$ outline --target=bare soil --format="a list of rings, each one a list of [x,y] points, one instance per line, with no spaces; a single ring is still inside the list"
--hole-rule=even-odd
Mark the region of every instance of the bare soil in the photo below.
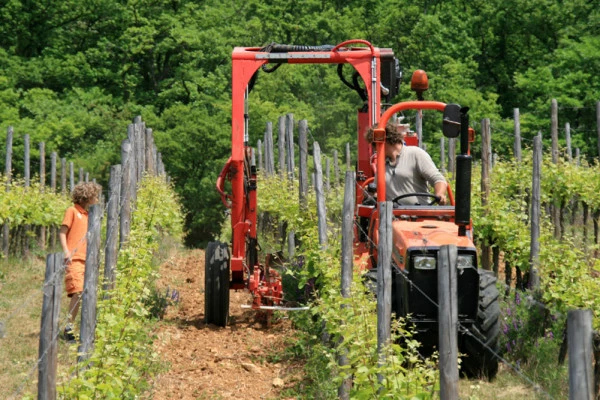
[[[263,320],[258,319],[255,311],[240,308],[242,304],[251,304],[251,297],[249,293],[241,291],[230,293],[230,324],[225,328],[205,324],[204,319],[204,251],[194,250],[176,255],[162,265],[159,286],[164,290],[168,288],[180,291],[180,301],[178,305],[168,307],[164,318],[156,327],[155,349],[166,367],[155,379],[148,398],[157,400],[168,399],[292,399],[293,388],[303,381],[302,363],[281,356],[296,334],[288,319],[273,321],[273,326],[267,330]],[[515,377],[507,367],[501,364],[498,379],[492,383],[482,381],[461,379],[459,383],[460,396],[477,400],[539,398],[529,386]]]
[[[274,355],[283,353],[287,341],[294,333],[289,320],[275,321],[269,330],[258,318],[255,311],[241,308],[241,304],[251,304],[251,295],[243,291],[230,292],[230,324],[224,328],[205,324],[204,319],[204,251],[194,250],[176,256],[162,265],[160,285],[165,291],[167,287],[179,291],[180,301],[179,305],[169,306],[163,320],[156,328],[155,350],[168,367],[156,377],[150,399],[216,399],[225,398],[248,399],[276,399],[287,398],[281,394],[301,378],[301,365],[292,365],[290,361],[273,361],[280,359]]]

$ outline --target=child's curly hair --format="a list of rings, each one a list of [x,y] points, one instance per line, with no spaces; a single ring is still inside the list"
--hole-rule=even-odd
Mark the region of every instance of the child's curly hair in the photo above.
[[[386,143],[390,144],[394,144],[403,143],[404,139],[406,135],[405,131],[401,129],[401,127],[389,121],[386,126]],[[374,142],[373,141],[374,133],[375,126],[371,126],[367,131],[365,135],[365,139],[370,143]]]
[[[95,198],[99,198],[101,191],[101,186],[93,182],[83,182],[76,185],[73,190],[72,195],[72,200],[74,204],[84,205],[89,203]]]

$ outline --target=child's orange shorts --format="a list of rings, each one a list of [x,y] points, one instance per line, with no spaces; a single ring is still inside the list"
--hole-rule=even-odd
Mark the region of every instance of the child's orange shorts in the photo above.
[[[69,297],[76,293],[79,293],[83,291],[85,266],[85,261],[78,260],[74,260],[66,267],[65,280],[65,285],[66,291]]]

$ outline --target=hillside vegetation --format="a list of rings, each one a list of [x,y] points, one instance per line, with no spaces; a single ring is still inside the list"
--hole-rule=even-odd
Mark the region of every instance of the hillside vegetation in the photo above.
[[[455,0],[303,1],[266,0],[222,1],[159,0],[37,1],[12,0],[0,8],[0,129],[14,126],[14,169],[22,172],[23,134],[30,134],[32,143],[44,141],[47,149],[75,161],[97,178],[106,182],[110,165],[118,163],[123,124],[140,114],[155,131],[156,143],[187,210],[188,244],[199,245],[213,237],[223,215],[213,186],[219,171],[230,152],[230,54],[234,46],[263,46],[272,42],[309,45],[336,44],[347,39],[364,38],[379,47],[391,47],[402,64],[405,84],[415,68],[427,70],[432,86],[426,97],[470,106],[472,121],[491,118],[495,151],[501,154],[511,152],[512,108],[520,107],[522,134],[526,141],[550,123],[550,98],[559,99],[559,120],[571,123],[573,144],[589,157],[597,156],[594,107],[600,92],[600,11],[594,1],[518,0],[464,1]],[[309,121],[312,136],[328,151],[351,142],[356,128],[355,111],[361,104],[359,97],[340,82],[333,66],[291,68],[285,65],[274,74],[260,76],[250,98],[250,131],[252,144],[261,137],[266,121],[274,121],[287,111]],[[403,86],[397,100],[410,96],[407,85]],[[433,135],[425,137],[433,146],[439,140]],[[0,135],[0,144],[4,149],[5,135]]]

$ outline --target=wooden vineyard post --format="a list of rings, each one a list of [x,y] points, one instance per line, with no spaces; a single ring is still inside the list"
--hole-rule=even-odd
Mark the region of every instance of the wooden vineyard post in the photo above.
[[[151,153],[153,169],[152,173],[153,175],[158,177],[159,176],[158,169],[158,151],[155,143],[153,134],[152,133],[151,140],[152,140],[151,145]]]
[[[392,235],[392,211],[393,207],[392,202],[379,202],[380,219],[377,266],[377,321],[378,365],[384,365],[386,361],[385,350],[390,343],[391,337],[391,292],[392,288],[391,275]],[[384,377],[378,376],[380,383]]]
[[[12,146],[13,138],[13,127],[9,126],[7,129],[6,150],[5,173],[6,182],[6,186],[5,191],[9,192],[10,190],[12,174],[12,154],[13,150]],[[9,242],[10,226],[7,220],[3,225],[2,232],[2,252],[5,257],[8,257],[9,249]]]
[[[74,189],[75,185],[74,174],[74,167],[73,162],[69,162],[69,171],[70,183],[69,187],[70,189],[70,193],[72,193]]]
[[[135,177],[136,185],[141,181],[143,175],[145,164],[145,154],[144,150],[145,146],[145,134],[144,136],[145,128],[145,124],[142,120],[142,116],[136,116],[134,119],[134,133],[133,154],[135,158],[136,170],[135,168],[136,173]],[[138,193],[135,193],[136,198]]]
[[[265,136],[265,143],[266,152],[268,176],[273,176],[275,173],[275,169],[274,146],[272,126],[272,123],[268,121]]]
[[[572,161],[573,157],[572,150],[571,135],[570,131],[571,131],[570,127],[570,123],[567,122],[565,125],[565,135],[567,150],[567,158],[570,164]]]
[[[440,140],[440,168],[442,173],[444,174],[446,173],[445,156],[445,137],[442,137]]]
[[[263,171],[264,171],[263,154],[263,145],[261,140],[259,138],[257,141],[258,162],[258,170]]]
[[[269,141],[268,136],[269,134],[269,130],[272,129],[272,123],[267,121],[263,139],[264,152],[265,164],[264,169],[265,177],[269,177],[270,175],[269,146]]]
[[[66,158],[61,158],[61,193],[64,197],[65,196],[67,192],[66,169]]]
[[[355,194],[355,173],[352,171],[346,171],[342,224],[342,240],[341,247],[342,251],[341,262],[342,273],[341,278],[341,293],[344,298],[350,297],[350,289],[352,281],[353,261],[353,251],[354,233],[353,226],[354,222]]]
[[[154,141],[153,134],[153,130],[150,128],[145,128],[145,169],[149,174],[154,175],[155,171],[155,163],[153,155]]]
[[[456,140],[455,138],[451,138],[449,139],[448,140],[448,172],[451,173],[452,177],[455,178],[456,176]]]
[[[132,203],[134,204],[137,196],[136,190],[138,182],[138,169],[139,165],[136,153],[138,145],[136,144],[137,140],[135,124],[128,124],[128,138],[130,145],[129,158],[128,162],[129,174],[129,180],[130,188],[128,188],[127,193],[130,198]],[[124,165],[123,160],[122,163]],[[123,153],[123,147],[122,150]]]
[[[552,161],[555,165],[558,161],[558,107],[556,99],[552,99],[551,104],[551,133],[552,147],[552,151],[551,158],[552,156]]]
[[[274,142],[273,141],[272,123],[271,122],[267,122],[266,130],[265,135],[265,152],[267,176],[273,176],[275,173]]]
[[[130,231],[131,215],[131,184],[133,172],[133,159],[131,153],[131,143],[129,139],[122,140],[121,149],[121,177],[120,200],[119,232],[120,232],[119,238],[120,248],[123,248],[124,244],[128,241]]]
[[[81,338],[78,350],[78,363],[82,363],[88,359],[92,352],[95,335],[97,306],[97,295],[98,277],[101,223],[102,211],[99,205],[94,205],[89,208],[88,237],[86,256],[86,264],[84,278],[84,288],[81,299],[81,317],[80,334]]]
[[[299,189],[299,199],[301,208],[305,208],[307,203],[308,185],[308,142],[307,137],[308,129],[307,120],[301,120],[299,123]]]
[[[438,254],[438,293],[439,349],[440,391],[440,399],[451,400],[458,399],[458,343],[457,339],[458,323],[457,280],[456,274],[457,250],[456,245],[443,245]]]
[[[53,195],[57,193],[57,161],[58,157],[56,152],[51,152],[51,167],[50,182],[51,192]],[[56,247],[57,237],[57,227],[50,227],[51,234],[50,245],[53,250]]]
[[[423,122],[423,117],[422,110],[418,110],[416,114],[415,129],[416,129],[418,144],[419,148],[423,148],[422,134],[423,130],[422,128]]]
[[[354,239],[353,234],[354,213],[355,203],[355,175],[353,171],[346,171],[342,218],[341,267],[341,294],[343,298],[349,298],[353,275],[353,243]],[[348,400],[352,384],[352,380],[351,376],[346,376],[338,389],[338,397],[343,400]],[[348,365],[347,349],[340,349],[340,355],[338,359],[338,365],[341,367]],[[342,305],[343,308],[348,306]],[[340,341],[342,343],[343,337]]]
[[[30,138],[28,134],[24,134],[24,183],[25,187],[29,189],[31,185],[31,174],[30,165],[31,161],[30,156]],[[23,231],[21,234],[22,251],[25,258],[29,258],[30,254],[30,236],[31,226],[27,224],[23,226]]]
[[[500,258],[500,250],[498,246],[494,246],[493,248],[492,246],[492,267],[494,274],[495,277],[498,277]]]
[[[40,183],[40,193],[44,193],[45,189],[46,175],[45,151],[45,145],[44,141],[39,143],[40,163],[39,175]]]
[[[320,147],[318,142],[313,142],[313,148],[314,174],[314,185],[316,198],[318,233],[318,237],[321,250],[326,250],[328,246],[327,223],[327,217],[325,199],[325,195],[323,185],[323,176]],[[322,326],[321,343],[328,343],[330,340],[330,336],[325,325],[325,321],[322,321]]]
[[[340,171],[339,167],[338,154],[337,150],[333,150],[333,158],[334,178],[335,180],[334,185],[336,188],[339,187],[340,177]]]
[[[592,344],[594,363],[594,393],[597,400],[600,396],[600,332],[596,330],[593,333],[593,344]]]
[[[551,104],[551,134],[552,146],[551,150],[552,152],[551,156],[553,165],[558,163],[558,107],[556,99],[552,99]],[[554,197],[551,207],[552,218],[554,229],[554,237],[559,240],[561,236],[560,221],[560,205],[556,203]]]
[[[25,187],[30,187],[30,180],[31,176],[30,167],[30,137],[27,133],[24,136],[24,183]]]
[[[346,152],[346,164],[347,170],[351,169],[351,159],[350,144],[348,143],[346,143],[345,154]]]
[[[592,366],[592,357],[593,353],[592,344],[592,314],[591,310],[572,310],[568,312],[567,323],[567,328],[569,363],[569,400],[588,400],[593,399],[594,385]]]
[[[295,159],[294,152],[294,138],[293,133],[294,121],[294,117],[292,113],[288,113],[285,118],[285,129],[286,139],[285,143],[286,147],[287,165],[287,173],[289,181],[293,181],[295,177],[294,174],[295,170],[294,159]]]
[[[59,330],[60,308],[64,276],[63,253],[56,253],[47,255],[46,264],[45,281],[44,286],[39,348],[38,385],[38,400],[51,400],[56,399],[56,379],[58,352],[58,340]]]
[[[535,290],[539,289],[540,283],[538,270],[540,247],[539,241],[540,235],[541,192],[541,178],[542,156],[542,143],[541,132],[534,138],[533,153],[532,190],[531,200],[530,233],[531,237],[530,246],[530,283],[531,289]]]
[[[118,251],[118,243],[119,231],[118,227],[119,219],[118,212],[120,199],[121,179],[121,164],[111,166],[109,185],[109,192],[107,206],[107,224],[105,248],[104,286],[104,290],[107,291],[114,289],[115,277],[115,269],[117,261]]]
[[[269,154],[270,160],[270,172],[271,176],[274,176],[276,171],[275,164],[274,142],[274,138],[272,129],[272,125],[270,122],[268,125],[269,130],[268,128],[267,134],[268,132],[270,155]]]
[[[288,233],[288,259],[291,260],[295,257],[295,252],[296,248],[295,233],[292,229]]]
[[[326,179],[325,180],[325,189],[327,193],[330,192],[331,188],[331,182],[330,184],[331,174],[331,163],[329,158],[326,158],[325,161],[326,162],[325,175]]]
[[[50,181],[51,193],[54,194],[56,193],[57,183],[57,153],[52,151],[51,156],[51,168]]]
[[[157,152],[157,175],[160,176],[166,176],[165,166],[164,165],[161,152]],[[169,181],[169,177],[167,177],[165,178],[167,182]]]
[[[318,142],[313,142],[313,156],[314,160],[315,176],[316,201],[317,203],[318,231],[319,243],[322,249],[326,249],[328,240],[327,235],[327,226],[326,211],[325,198],[323,184],[323,174],[321,160],[321,151]]]
[[[45,145],[44,141],[39,143],[40,161],[40,168],[39,172],[40,186],[40,192],[45,194],[46,176],[46,166]],[[45,225],[40,227],[39,246],[42,250],[46,248],[46,234],[47,234]]]
[[[285,148],[285,116],[280,116],[278,120],[278,147],[279,167],[279,171],[280,177],[284,178],[283,177],[287,168],[286,169]]]

